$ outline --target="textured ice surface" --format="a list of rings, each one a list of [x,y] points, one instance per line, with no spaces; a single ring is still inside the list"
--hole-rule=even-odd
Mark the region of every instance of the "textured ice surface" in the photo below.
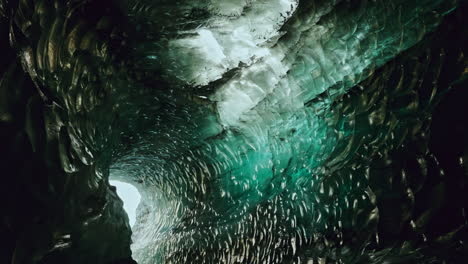
[[[0,223],[0,241],[14,241],[6,250],[6,263],[109,263],[130,257],[130,226],[114,189],[109,184],[108,178],[134,184],[142,196],[132,237],[132,255],[140,264],[187,263],[271,263],[464,263],[467,258],[466,174],[467,168],[466,117],[466,66],[466,5],[454,0],[342,0],[206,0],[51,1],[45,0],[0,1],[0,42],[8,51],[0,62],[0,118],[9,159],[0,165],[15,171],[1,194],[9,201],[18,200],[19,206],[9,206]]]
[[[274,40],[280,37],[280,28],[293,13],[298,3],[294,0],[251,1],[240,0],[236,1],[211,1],[201,7],[207,14],[208,18],[200,23],[196,28],[177,32],[178,38],[168,40],[168,49],[162,51],[161,57],[169,60],[165,71],[170,71],[175,77],[195,85],[205,85],[217,79],[225,72],[239,66],[239,64],[251,64],[258,58],[264,57],[270,53],[268,47],[274,44]],[[166,12],[172,12],[173,6],[161,11]],[[185,8],[183,4],[174,8]]]
[[[372,1],[358,4],[341,1],[303,2],[250,1],[242,10],[232,9],[232,14],[226,17],[229,4],[221,13],[213,13],[210,5],[205,6],[208,18],[186,31],[177,30],[157,56],[169,65],[162,70],[169,80],[179,80],[176,86],[191,87],[192,95],[200,95],[196,105],[185,105],[177,110],[161,109],[156,127],[130,154],[119,157],[110,170],[122,170],[158,190],[150,194],[134,232],[134,256],[142,263],[164,262],[223,263],[282,263],[332,260],[351,262],[364,245],[382,239],[375,231],[386,214],[379,210],[376,195],[385,196],[373,180],[378,173],[371,163],[405,142],[414,138],[422,125],[421,121],[412,120],[411,115],[423,115],[432,98],[415,101],[416,88],[409,88],[418,75],[390,84],[385,82],[387,75],[398,75],[399,67],[390,65],[374,76],[374,71],[420,41],[429,32],[433,31],[451,7],[442,1]],[[402,185],[405,194],[395,194],[401,203],[409,203],[414,193]],[[371,249],[362,259],[379,263],[379,253],[374,256]],[[408,221],[409,208],[402,212],[402,222]],[[354,86],[352,97],[347,91]]]

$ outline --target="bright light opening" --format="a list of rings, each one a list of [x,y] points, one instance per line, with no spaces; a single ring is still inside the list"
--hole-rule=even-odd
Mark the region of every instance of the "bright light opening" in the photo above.
[[[122,200],[124,204],[124,208],[129,218],[129,223],[132,228],[134,224],[136,219],[136,209],[140,201],[141,196],[137,189],[133,185],[119,181],[111,180],[110,184],[116,187],[117,193]]]

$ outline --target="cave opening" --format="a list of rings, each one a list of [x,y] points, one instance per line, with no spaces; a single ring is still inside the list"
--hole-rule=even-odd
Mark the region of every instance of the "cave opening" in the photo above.
[[[118,195],[123,202],[123,207],[128,216],[130,227],[134,226],[136,219],[136,212],[137,208],[140,203],[141,199],[141,195],[137,188],[132,184],[116,180],[110,180],[110,185],[115,186]]]

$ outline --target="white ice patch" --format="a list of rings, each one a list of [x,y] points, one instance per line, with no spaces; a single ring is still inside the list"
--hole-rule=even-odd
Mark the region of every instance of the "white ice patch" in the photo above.
[[[256,63],[242,71],[238,78],[234,78],[218,89],[211,99],[218,102],[218,111],[222,122],[226,125],[235,125],[239,120],[242,114],[254,108],[259,103],[272,93],[286,73],[288,68],[284,66],[282,62],[283,56],[278,53],[270,53],[263,58],[261,62]]]
[[[181,32],[185,37],[169,41],[169,53],[172,58],[171,61],[178,62],[177,65],[168,65],[168,70],[174,73],[181,80],[193,85],[205,85],[220,78],[225,72],[238,66],[241,62],[247,65],[251,64],[257,59],[268,55],[269,41],[275,40],[280,34],[279,29],[293,13],[297,6],[297,0],[281,0],[253,1],[231,0],[228,5],[223,4],[218,7],[214,0],[210,11],[213,15],[203,26],[191,31]]]
[[[365,71],[381,66],[397,54],[419,41],[426,31],[415,24],[407,23],[397,27],[387,25],[398,23],[397,16],[401,10],[397,8],[392,9],[383,17],[379,3],[369,4],[359,20],[351,13],[338,13],[334,7],[340,0],[331,0],[306,10],[299,16],[292,16],[298,5],[296,0],[227,0],[212,4],[211,17],[197,29],[184,33],[185,38],[169,41],[174,49],[169,50],[176,69],[168,68],[174,71],[177,78],[195,86],[203,86],[221,78],[222,74],[231,69],[242,66],[235,76],[215,89],[210,99],[216,102],[221,124],[225,126],[249,126],[247,122],[259,122],[258,118],[274,112],[279,114],[292,113],[309,101],[321,94],[329,97],[343,93],[354,84],[367,77],[371,71]],[[286,36],[280,39],[283,33],[278,31],[288,21]],[[373,23],[362,23],[363,19],[367,19]]]
[[[400,25],[407,28],[405,32],[421,32],[417,34],[401,34],[400,27],[390,27],[385,31],[381,31],[388,19],[381,16],[379,4],[369,5],[364,16],[371,21],[377,21],[370,24],[363,23],[352,15],[338,16],[330,13],[337,1],[331,1],[315,9],[310,9],[307,15],[303,15],[302,20],[295,17],[289,22],[287,37],[281,40],[264,52],[262,58],[243,68],[240,73],[217,89],[210,99],[216,101],[221,122],[225,126],[248,127],[255,123],[262,122],[269,122],[267,118],[261,118],[274,113],[292,113],[302,107],[305,103],[328,91],[323,97],[342,94],[351,86],[367,77],[372,72],[365,69],[373,69],[382,65],[402,51],[418,42],[427,30],[411,23]],[[393,9],[394,14],[398,14],[398,9]],[[387,15],[393,19],[395,15]],[[269,126],[264,123],[265,128]]]
[[[222,62],[226,57],[223,52],[223,48],[222,48],[214,37],[212,32],[206,29],[201,29],[197,31],[200,37],[198,39],[198,44],[200,44],[200,47],[199,47],[206,56],[205,58],[215,64],[221,64]]]

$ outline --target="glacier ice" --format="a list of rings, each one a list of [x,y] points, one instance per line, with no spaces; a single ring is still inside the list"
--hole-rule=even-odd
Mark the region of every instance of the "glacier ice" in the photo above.
[[[467,98],[466,88],[466,2],[455,0],[206,0],[156,0],[98,1],[0,0],[0,50],[6,56],[0,62],[0,142],[7,155],[0,167],[8,176],[0,195],[5,201],[14,201],[0,217],[0,242],[9,244],[0,254],[0,263],[134,263],[133,258],[140,264],[187,263],[463,263],[468,260],[466,203],[467,147],[465,137],[468,130],[463,100]],[[124,213],[125,199],[112,185],[114,180],[133,184],[141,195],[134,226]]]

